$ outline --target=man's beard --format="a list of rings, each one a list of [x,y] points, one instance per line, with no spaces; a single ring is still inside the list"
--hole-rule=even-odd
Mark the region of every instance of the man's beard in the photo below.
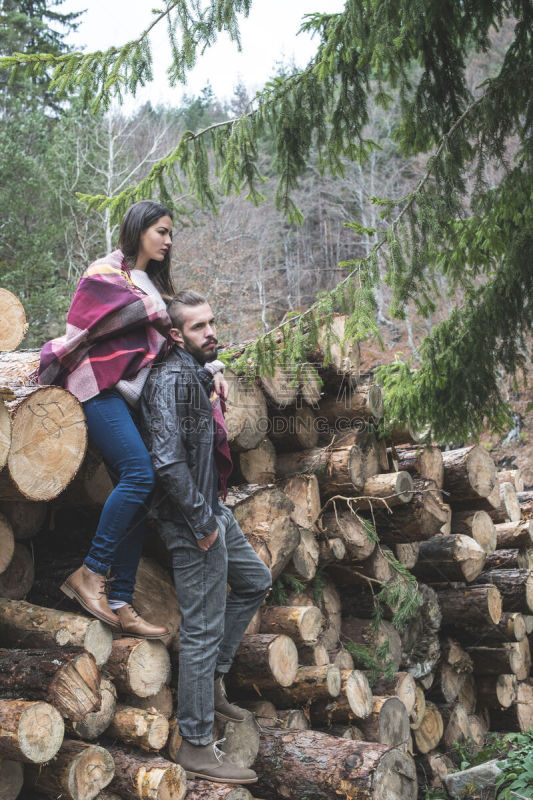
[[[217,358],[218,348],[215,343],[214,349],[206,350],[197,346],[187,337],[182,333],[183,340],[185,345],[184,349],[196,359],[202,366],[206,363],[213,361]]]

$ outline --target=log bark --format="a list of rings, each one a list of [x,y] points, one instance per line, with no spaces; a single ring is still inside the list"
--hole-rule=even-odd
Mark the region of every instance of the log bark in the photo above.
[[[485,584],[490,583],[496,586],[501,593],[503,609],[509,612],[516,611],[527,614],[533,613],[533,573],[527,569],[515,569],[513,570],[494,570],[487,572],[482,572],[476,579],[476,584]]]
[[[2,800],[16,800],[20,793],[23,785],[24,777],[24,769],[22,763],[15,761],[0,758],[0,783]]]
[[[98,738],[101,734],[105,732],[111,723],[115,712],[117,700],[117,694],[113,683],[108,678],[101,678],[100,685],[101,705],[97,711],[87,714],[81,721],[66,721],[66,728],[68,735],[84,740],[92,741]]]
[[[413,734],[416,746],[419,752],[423,754],[429,753],[430,751],[435,750],[442,738],[444,730],[444,725],[442,717],[437,707],[432,703],[426,702],[425,712],[421,723],[419,727],[413,730]]]
[[[270,687],[268,697],[278,708],[293,708],[299,705],[324,699],[328,702],[340,694],[342,686],[341,674],[339,668],[331,664],[320,667],[311,667],[299,666],[293,683],[288,687]]]
[[[169,724],[167,718],[141,709],[119,704],[116,708],[114,716],[107,730],[108,735],[123,742],[145,751],[159,751],[166,744],[169,733]]]
[[[312,529],[319,518],[321,507],[320,493],[318,481],[315,475],[300,475],[289,478],[281,483],[281,488],[294,504],[294,507],[290,514],[293,521],[299,526],[306,529]]]
[[[494,524],[490,516],[485,511],[469,512],[457,512],[453,511],[451,525],[451,533],[470,536],[478,543],[487,554],[493,553],[497,547],[497,536]]]
[[[187,783],[187,800],[253,800],[251,793],[244,787],[198,780],[189,780]]]
[[[14,700],[0,700],[0,757],[30,763],[42,764],[48,761],[56,755],[62,743],[64,734],[64,723],[58,711],[48,703],[36,701]]]
[[[421,479],[414,479],[414,493],[411,502],[407,505],[395,508],[392,514],[376,508],[374,512],[376,527],[379,532],[381,541],[388,544],[422,541],[429,539],[436,534],[442,532],[448,532],[451,519],[451,508],[442,501],[440,491],[433,488],[431,482]]]
[[[42,502],[12,501],[10,502],[0,503],[0,511],[4,514],[11,524],[14,536],[17,541],[23,541],[37,535],[43,527],[47,517],[48,507],[46,503]]]
[[[417,793],[417,785],[414,763],[409,755],[398,750],[374,743],[349,741],[314,731],[282,731],[268,728],[262,736],[258,759],[255,766],[261,778],[257,793],[268,799],[280,796],[298,800],[311,796],[317,800],[339,800],[353,798],[364,800],[415,800]]]
[[[110,753],[102,747],[73,740],[64,740],[59,752],[52,762],[43,767],[37,767],[33,766],[27,769],[25,780],[28,785],[52,797],[60,797],[69,800],[93,800],[99,792],[110,784],[115,771],[114,761]]]
[[[15,543],[13,554],[8,566],[0,575],[0,597],[15,600],[21,600],[27,595],[31,588],[34,580],[34,565],[32,555],[26,546],[20,543]]]
[[[356,515],[349,511],[339,511],[336,513],[327,513],[321,518],[322,525],[328,535],[340,538],[345,543],[347,560],[354,561],[360,561],[369,557],[375,549],[375,542],[370,536],[364,524]]]
[[[25,336],[29,326],[27,322],[26,315],[22,304],[18,298],[12,293],[6,289],[0,287],[0,351],[4,352],[15,350]]]
[[[251,450],[258,446],[265,436],[269,427],[267,407],[265,398],[260,388],[246,378],[237,376],[232,371],[227,369],[225,373],[225,377],[229,385],[229,391],[226,403],[226,414],[225,419],[230,447],[236,452]]]
[[[533,726],[533,686],[526,682],[518,684],[516,701],[507,708],[502,710],[494,709],[490,710],[490,722],[492,730],[505,731],[517,731],[524,732]]]
[[[441,450],[437,447],[429,445],[422,445],[416,446],[405,445],[391,448],[387,451],[396,470],[407,471],[414,477],[418,477],[432,482],[435,487],[439,489],[443,489],[444,477],[444,464]]]
[[[441,579],[472,582],[482,572],[486,556],[485,552],[472,538],[460,535],[436,536],[431,539],[420,544],[419,558],[413,570],[416,576],[428,580],[437,580]]]
[[[115,775],[110,785],[110,789],[115,791],[126,800],[183,800],[187,792],[187,782],[185,772],[181,766],[158,756],[134,753],[116,745],[110,745],[108,749],[115,762]]]
[[[317,607],[313,606],[265,606],[261,611],[261,633],[278,634],[285,634],[292,638],[296,645],[304,645],[316,641],[323,623],[323,615]]]
[[[245,483],[252,484],[261,484],[272,483],[275,479],[275,462],[276,456],[274,447],[270,439],[265,437],[256,448],[243,452],[239,454],[239,467]]]
[[[49,648],[60,646],[82,647],[94,656],[97,666],[104,664],[111,653],[112,635],[110,628],[98,620],[80,616],[67,612],[62,612],[30,604],[26,602],[0,598],[0,635],[3,642],[10,645]]]
[[[0,574],[4,572],[9,566],[13,557],[15,549],[15,540],[12,527],[8,519],[0,512]]]
[[[339,495],[347,495],[352,496],[363,489],[365,478],[365,466],[363,453],[358,446],[314,448],[298,452],[278,455],[276,462],[276,469],[278,477],[288,477],[299,474],[316,474],[322,497],[328,497]]]
[[[298,667],[298,652],[294,643],[289,637],[281,634],[257,634],[244,636],[237,651],[228,680],[233,685],[238,685],[244,688],[252,681],[259,685],[271,688],[275,686],[287,687],[292,685],[296,678]]]
[[[81,405],[73,395],[58,387],[34,387],[13,388],[14,399],[7,403],[12,423],[12,441],[6,465],[0,474],[0,499],[46,501],[54,498],[68,486],[82,463],[87,445],[87,433],[84,413]]]
[[[497,647],[479,646],[466,648],[473,662],[475,674],[484,675],[514,674],[520,682],[528,677],[531,666],[531,656],[529,642],[527,638],[519,642],[504,643]]]
[[[275,465],[274,447],[276,453],[287,453],[305,450],[316,447],[319,439],[319,423],[313,410],[309,406],[304,405],[288,410],[277,410],[270,415],[270,428],[273,447],[272,457]],[[266,482],[264,481],[249,481],[253,482]]]
[[[366,739],[397,747],[406,751],[410,741],[410,730],[409,717],[404,705],[397,696],[378,696],[374,695],[372,705],[372,713],[365,719],[360,721],[359,725]]]
[[[469,446],[454,450],[442,452],[444,467],[444,489],[448,492],[454,503],[467,500],[488,497],[498,483],[496,467],[492,458],[486,449],[480,446]]]
[[[101,698],[99,686],[100,678],[94,658],[88,653],[78,648],[61,649],[57,648],[53,650],[0,650],[0,693],[5,694],[13,691],[19,696],[46,701],[55,707],[63,717],[73,720],[82,720],[87,714],[100,708]]]
[[[287,495],[276,486],[264,486],[246,485],[229,490],[225,503],[231,510],[253,548],[271,570],[274,581],[279,576],[288,563],[300,540],[299,530],[290,517],[294,505]]]
[[[120,691],[146,697],[156,694],[167,681],[170,674],[170,661],[168,653],[163,643],[155,640],[143,640],[131,638],[123,638],[114,641],[111,653],[106,665],[106,670]]]
[[[508,549],[497,550],[492,554],[487,556],[484,569],[487,571],[509,569],[527,569],[529,566],[529,556],[526,548],[506,548]]]
[[[480,706],[492,710],[496,710],[508,708],[516,702],[518,689],[518,681],[515,674],[503,674],[501,675],[486,675],[477,677],[477,689],[478,699]]]
[[[526,546],[528,547],[533,545],[533,520],[525,520],[514,523],[513,522],[496,524],[495,527],[497,542],[496,549],[514,548]]]
[[[164,637],[160,640],[168,646],[176,636],[181,622],[181,616],[177,602],[175,586],[169,574],[153,559],[141,557],[136,574],[133,602],[135,607],[144,619],[153,624],[165,624],[169,631],[169,635]]]
[[[460,584],[449,588],[444,583],[444,588],[434,587],[436,589],[441,610],[443,625],[462,627],[478,626],[487,627],[487,623],[497,626],[501,618],[502,612],[502,601],[500,593],[496,586],[489,584],[485,585],[465,586]]]

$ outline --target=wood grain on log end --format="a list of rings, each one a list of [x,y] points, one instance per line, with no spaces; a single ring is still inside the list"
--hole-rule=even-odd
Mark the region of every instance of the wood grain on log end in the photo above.
[[[12,416],[12,443],[4,472],[8,470],[10,480],[21,496],[34,501],[44,501],[53,499],[68,486],[82,463],[87,445],[87,431],[83,408],[77,399],[64,389],[53,386],[18,390],[17,400],[9,404]],[[2,490],[2,496],[9,497]]]
[[[28,325],[23,305],[17,297],[11,292],[4,288],[0,288],[0,351],[11,351],[16,349],[24,337],[28,329]]]
[[[29,763],[41,764],[47,762],[56,755],[62,743],[64,734],[64,724],[60,714],[51,704],[43,702],[33,702],[21,700],[0,700],[0,753],[4,756]]]

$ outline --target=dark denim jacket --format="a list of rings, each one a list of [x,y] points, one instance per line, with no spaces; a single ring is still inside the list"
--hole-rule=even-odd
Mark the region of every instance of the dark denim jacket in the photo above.
[[[164,361],[152,367],[141,397],[140,408],[141,431],[157,476],[157,483],[151,511],[156,518],[186,524],[198,540],[214,532],[217,526],[212,506],[212,497],[216,497],[214,453],[214,432],[212,406],[209,399],[212,377],[189,353],[175,345]]]

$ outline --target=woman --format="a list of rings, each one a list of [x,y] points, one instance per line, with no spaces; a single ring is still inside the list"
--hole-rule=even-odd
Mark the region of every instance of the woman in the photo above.
[[[116,485],[105,504],[88,554],[82,566],[67,578],[61,588],[70,597],[77,600],[85,610],[127,635],[159,639],[169,633],[165,626],[150,624],[137,614],[132,604],[136,572],[141,555],[145,513],[142,506],[154,487],[154,474],[149,455],[135,424],[135,409],[151,366],[165,346],[170,325],[163,297],[175,294],[170,273],[170,254],[172,242],[172,215],[167,207],[151,201],[141,201],[130,207],[121,224],[118,250],[91,265],[80,280],[68,314],[66,335],[43,346],[39,371],[39,383],[61,385],[72,392],[83,404],[90,438],[101,453]],[[220,362],[212,362],[212,372],[220,369]]]

